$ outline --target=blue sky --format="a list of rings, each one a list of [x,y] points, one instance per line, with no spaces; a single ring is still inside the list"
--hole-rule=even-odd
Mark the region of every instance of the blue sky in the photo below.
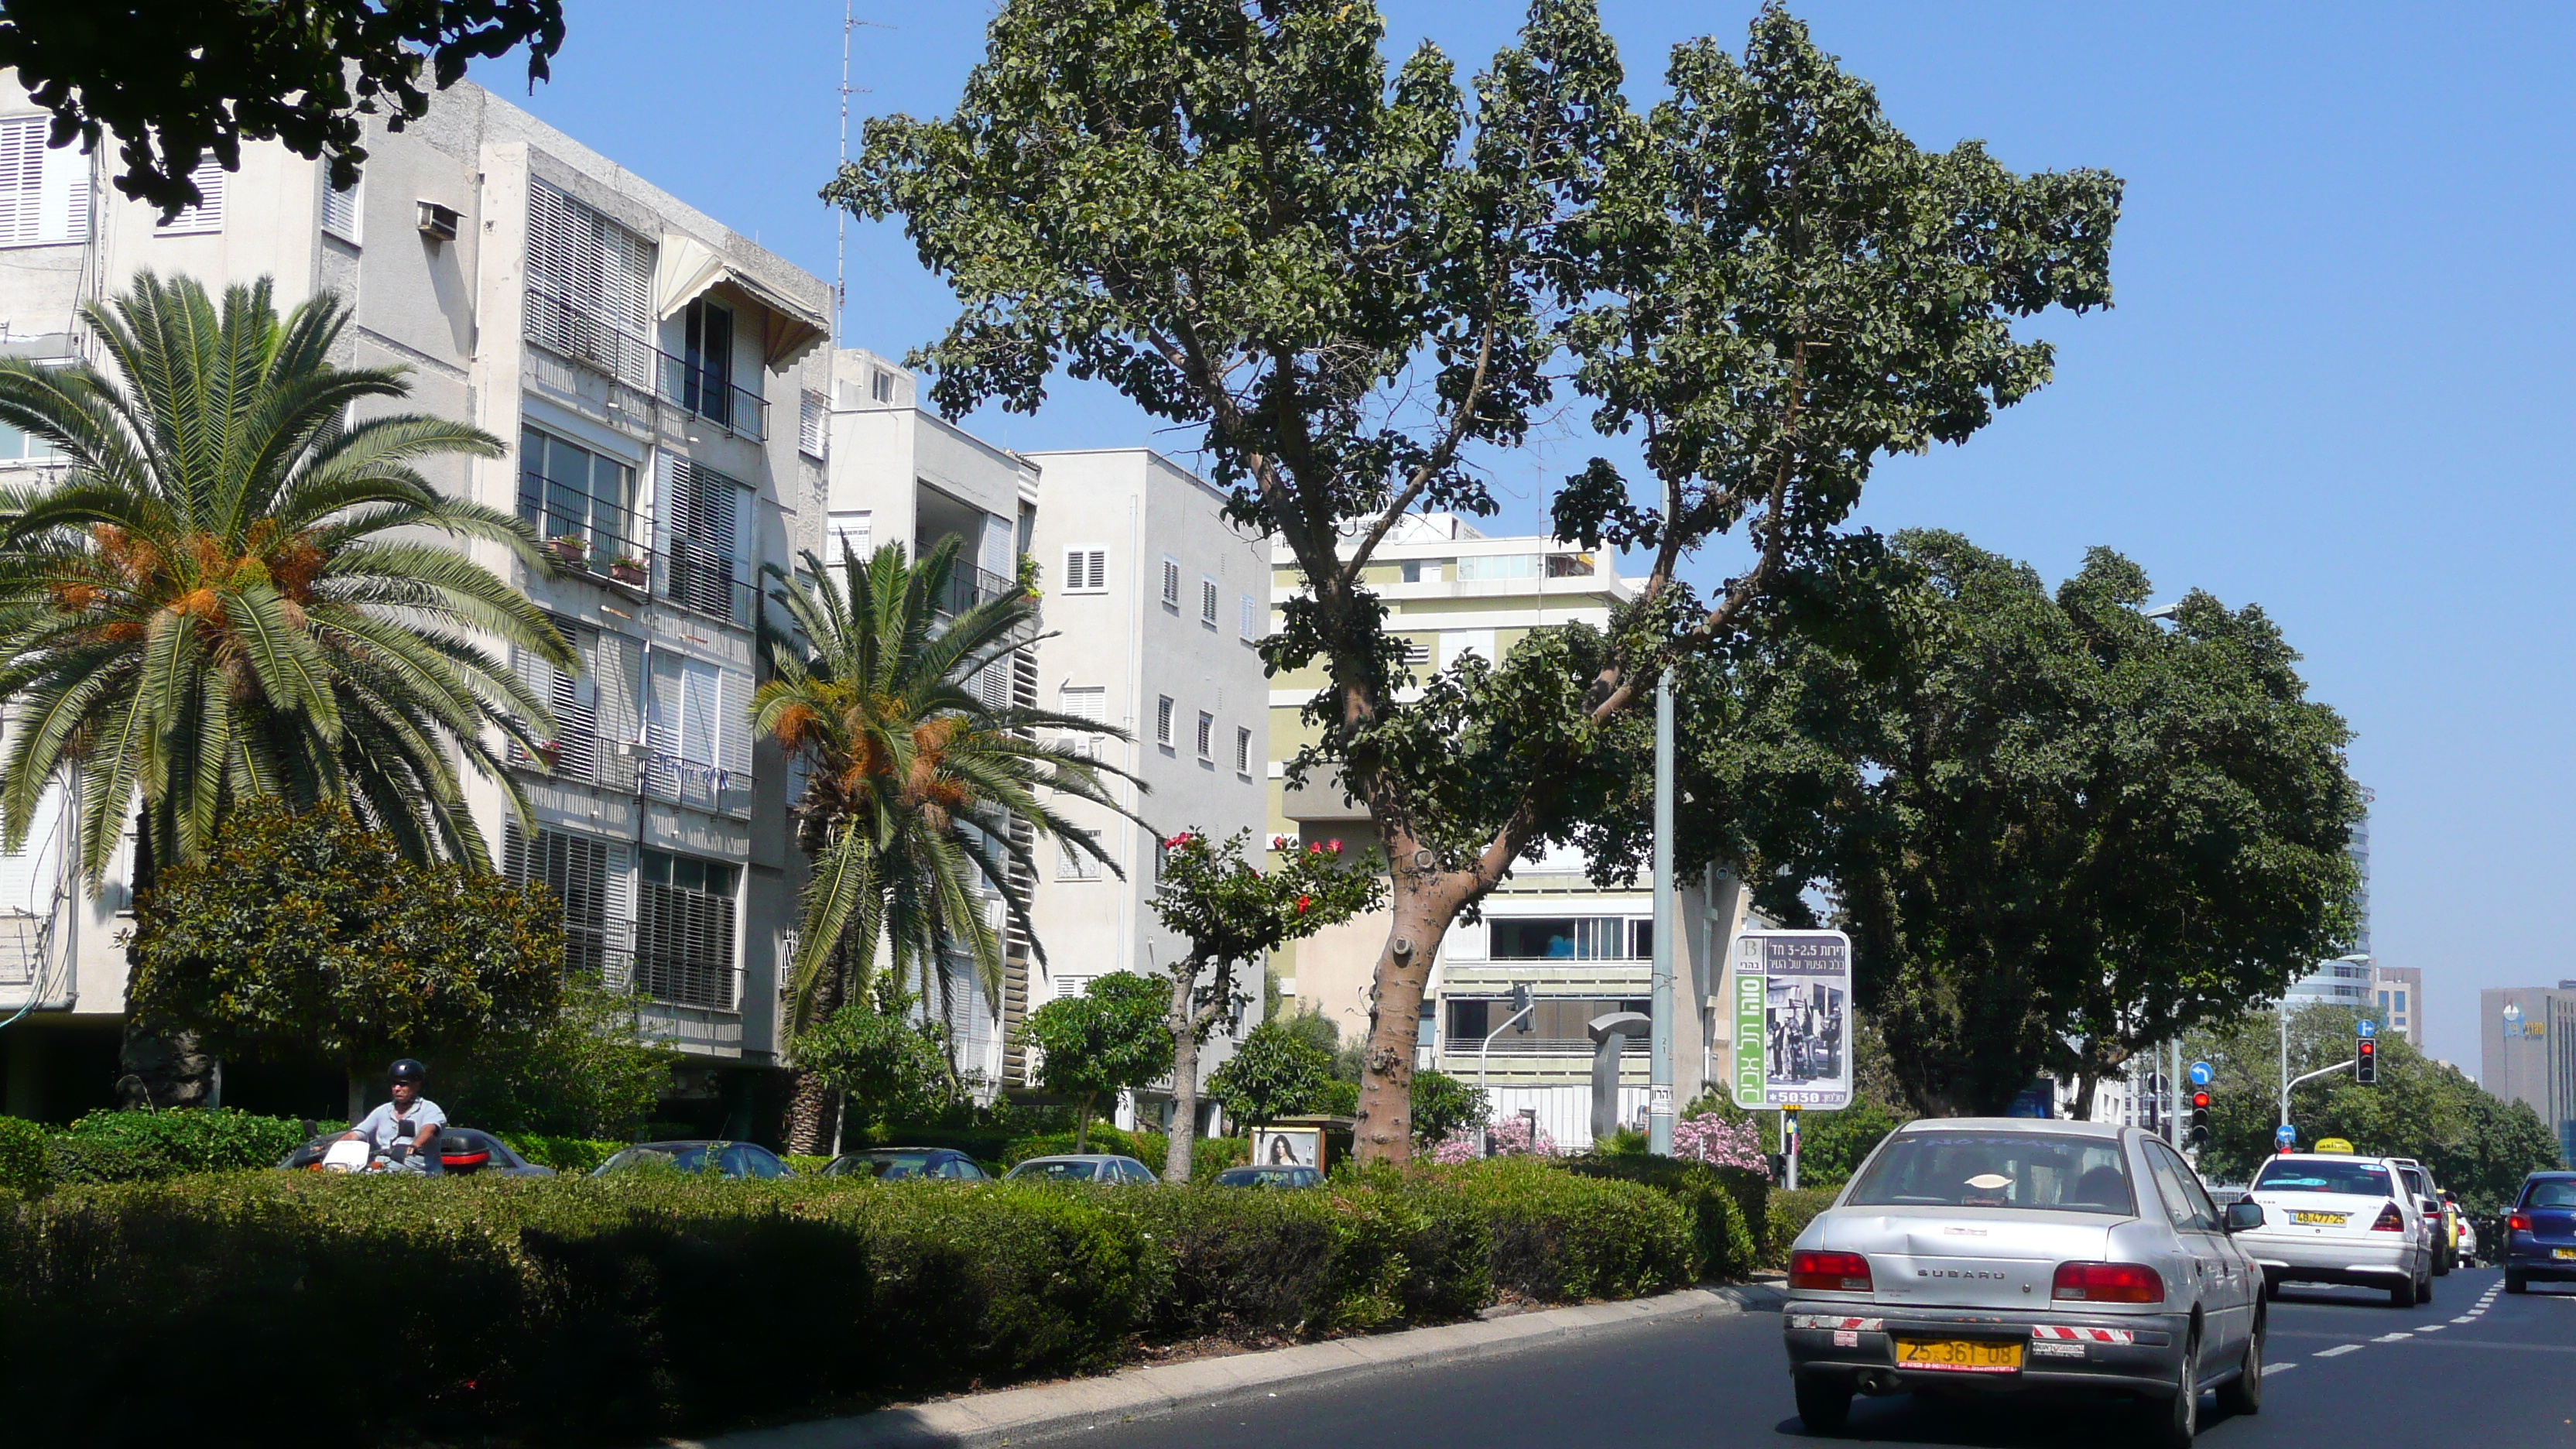
[[[2381,962],[2425,969],[2431,1051],[2477,1072],[2477,989],[2576,978],[2576,755],[2571,755],[2570,470],[2565,460],[2576,112],[2564,99],[2576,7],[1807,4],[1794,7],[1917,142],[1936,149],[1975,136],[2014,169],[2104,166],[2129,183],[2114,255],[2115,311],[2034,324],[2060,346],[2057,382],[1963,447],[1882,465],[1857,522],[1884,529],[1937,524],[2061,578],[2097,543],[2139,559],[2167,598],[2193,586],[2270,611],[2305,655],[2307,679],[2357,730],[2352,768],[2378,795],[2372,821],[2374,946]],[[752,0],[719,8],[651,0],[572,0],[554,80],[529,97],[505,60],[476,75],[553,123],[823,277],[833,273],[834,217],[814,199],[835,158],[841,0]],[[852,114],[945,111],[980,51],[985,5],[903,6],[872,0],[854,37]],[[897,355],[941,329],[951,301],[891,227],[850,225],[848,341]],[[1067,387],[1035,418],[989,414],[970,425],[1011,447],[1188,446],[1100,390]],[[1751,0],[1692,5],[1603,0],[1639,98],[1652,95],[1671,43],[1708,33],[1739,47]],[[1517,6],[1387,2],[1391,51],[1430,37],[1471,70],[1508,37]],[[1504,530],[1537,523],[1542,485],[1592,451],[1578,434],[1503,472]]]

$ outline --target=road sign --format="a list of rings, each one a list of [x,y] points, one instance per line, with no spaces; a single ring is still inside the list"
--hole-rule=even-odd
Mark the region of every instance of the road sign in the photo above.
[[[2366,1018],[2358,1021],[2356,1028],[2358,1037],[2365,1039],[2375,1038],[2377,1027],[2375,1021]]]
[[[1852,956],[1848,937],[1840,931],[1748,931],[1735,939],[1732,958],[1735,975],[1734,1099],[1742,1107],[1842,1109],[1852,1098]]]
[[[2213,1069],[2207,1061],[2195,1061],[2189,1068],[2189,1079],[2194,1086],[2208,1086],[2213,1078]]]
[[[2285,1149],[2295,1144],[2296,1138],[2296,1130],[2292,1125],[2285,1123],[2276,1127],[2276,1141]]]

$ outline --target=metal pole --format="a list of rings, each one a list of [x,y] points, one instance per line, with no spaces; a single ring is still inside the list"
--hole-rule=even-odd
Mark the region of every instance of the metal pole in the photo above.
[[[2289,1126],[2289,1091],[2290,1083],[2287,1050],[2287,1032],[2288,1004],[2285,997],[2278,1010],[2280,1042],[2279,1073],[2280,1085],[2279,1104],[2280,1108],[2279,1125]]]
[[[1785,1190],[1796,1191],[1799,1186],[1800,1141],[1802,1134],[1799,1129],[1800,1108],[1794,1106],[1784,1106],[1781,1110],[1783,1143],[1785,1164],[1783,1186]]]
[[[1480,1098],[1485,1097],[1490,1047],[1493,1040],[1522,1018],[1534,1011],[1535,1001],[1531,1005],[1522,1008],[1486,1035],[1480,1048],[1479,1076],[1477,1085]],[[1490,1128],[1483,1131],[1488,1137]]]
[[[2178,1150],[2183,1147],[2186,1135],[2182,1122],[2183,1095],[2181,1091],[2182,1073],[2180,1040],[2177,1036],[2169,1046],[2169,1072],[2167,1078],[2167,1090],[2169,1094],[2168,1129],[2172,1145]]]
[[[1674,878],[1674,706],[1671,669],[1667,667],[1658,682],[1656,700],[1655,772],[1656,783],[1653,902],[1654,908],[1651,978],[1650,1089],[1647,1148],[1652,1155],[1670,1156],[1673,1149],[1674,1112],[1673,1091],[1674,956],[1677,927]]]

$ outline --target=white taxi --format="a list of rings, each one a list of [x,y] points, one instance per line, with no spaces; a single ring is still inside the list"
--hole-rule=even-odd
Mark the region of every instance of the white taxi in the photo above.
[[[2416,1198],[2396,1164],[2385,1158],[2309,1153],[2274,1156],[2257,1173],[2246,1196],[2264,1208],[2264,1224],[2238,1235],[2238,1244],[2264,1271],[2268,1297],[2287,1281],[2386,1288],[2395,1307],[2431,1301],[2434,1251]]]

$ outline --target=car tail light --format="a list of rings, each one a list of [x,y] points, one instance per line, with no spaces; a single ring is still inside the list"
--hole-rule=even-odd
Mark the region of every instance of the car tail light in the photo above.
[[[2393,1202],[2386,1203],[2372,1226],[2372,1231],[2382,1231],[2393,1232],[2402,1231],[2404,1226],[2402,1214],[2398,1206]]]
[[[1857,1253],[1808,1250],[1797,1250],[1792,1253],[1789,1278],[1791,1288],[1833,1291],[1873,1291],[1873,1284],[1867,1258]]]
[[[2055,1271],[2052,1295],[2057,1300],[2118,1303],[2160,1303],[2166,1297],[2160,1274],[2145,1264],[2098,1262],[2070,1262],[2060,1264]]]
[[[2532,1230],[2532,1220],[2528,1215],[2521,1213],[2510,1214],[2507,1220],[2510,1231],[2527,1232]]]

